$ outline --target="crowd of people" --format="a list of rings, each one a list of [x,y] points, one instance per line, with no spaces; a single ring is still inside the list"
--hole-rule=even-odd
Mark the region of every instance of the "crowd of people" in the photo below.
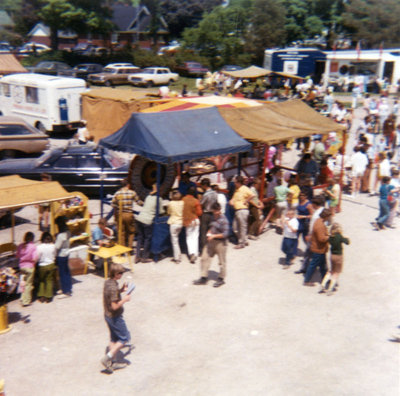
[[[395,227],[394,220],[397,214],[400,194],[399,166],[400,127],[397,123],[398,105],[396,100],[391,104],[385,96],[377,100],[365,95],[363,109],[365,116],[356,129],[352,155],[346,155],[340,150],[333,154],[328,154],[329,141],[317,135],[298,140],[296,148],[302,150],[300,159],[291,170],[285,170],[279,166],[276,147],[269,147],[266,179],[237,176],[231,179],[225,190],[214,184],[205,176],[196,184],[187,172],[181,175],[178,187],[169,193],[169,200],[163,200],[159,195],[155,184],[143,201],[125,179],[111,201],[114,212],[114,235],[121,235],[121,243],[133,250],[136,263],[152,263],[151,245],[155,215],[166,216],[171,242],[172,262],[180,264],[183,260],[182,246],[191,264],[200,261],[200,277],[192,282],[195,286],[205,285],[210,281],[209,270],[214,256],[218,257],[219,275],[212,285],[216,288],[225,285],[227,274],[227,254],[231,242],[234,249],[245,249],[251,240],[257,240],[266,227],[273,227],[282,237],[283,269],[291,268],[297,257],[302,257],[300,268],[295,273],[304,275],[303,286],[314,286],[314,273],[318,267],[320,274],[319,293],[333,294],[338,288],[339,277],[343,269],[343,244],[349,245],[350,241],[335,218],[339,208],[342,187],[355,200],[361,192],[379,196],[379,214],[372,224],[376,230]],[[58,232],[54,240],[48,229],[48,214],[43,207],[39,218],[44,230],[37,245],[33,232],[27,232],[16,253],[23,282],[20,288],[22,306],[31,305],[34,288],[40,302],[51,302],[57,288],[60,298],[72,296],[72,281],[68,263],[70,233],[64,216],[56,218]],[[116,354],[131,338],[122,316],[123,306],[130,298],[129,294],[121,297],[127,286],[118,287],[118,282],[125,269],[121,266],[113,263],[110,268],[110,278],[104,285],[104,305],[106,321],[111,333],[110,345],[101,362],[108,371],[118,368],[115,361]],[[327,116],[350,127],[353,121],[351,112],[333,98],[333,92],[328,90],[321,111]],[[107,241],[110,224],[102,217],[92,235],[93,244],[101,246]],[[345,174],[344,185],[340,177],[342,170]],[[60,286],[54,279],[57,272]],[[260,196],[261,184],[265,186]],[[292,147],[289,141],[285,148]]]

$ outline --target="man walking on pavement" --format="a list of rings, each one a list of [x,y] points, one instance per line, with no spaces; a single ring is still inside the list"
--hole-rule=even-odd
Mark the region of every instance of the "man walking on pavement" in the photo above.
[[[225,282],[226,272],[226,263],[227,241],[229,230],[229,223],[225,215],[222,213],[220,204],[216,202],[212,205],[213,219],[210,224],[210,227],[207,234],[207,243],[203,250],[201,258],[201,277],[193,282],[196,285],[205,285],[208,281],[208,272],[211,262],[212,257],[217,254],[219,260],[220,272],[218,277],[213,286],[218,287],[222,286]]]
[[[107,353],[101,360],[101,362],[106,369],[112,373],[114,369],[118,369],[126,367],[126,364],[118,363],[114,361],[115,358],[119,350],[125,346],[131,339],[130,333],[123,318],[123,305],[130,300],[130,294],[127,294],[123,297],[121,297],[121,293],[126,291],[127,287],[126,283],[119,289],[118,282],[122,277],[124,270],[123,265],[113,263],[110,267],[110,279],[106,280],[104,284],[103,295],[104,314],[105,320],[109,329],[111,338]]]
[[[217,202],[218,198],[217,192],[211,188],[210,179],[204,177],[200,184],[204,191],[200,201],[202,208],[202,214],[200,220],[200,255],[207,242],[207,232],[209,228],[210,224],[213,219],[212,205]]]
[[[330,220],[332,214],[330,209],[324,209],[321,213],[319,218],[315,222],[312,229],[311,236],[310,249],[312,253],[311,261],[305,275],[304,282],[304,286],[314,286],[314,282],[310,282],[316,268],[319,267],[322,280],[325,275],[327,270],[326,265],[326,254],[328,250],[329,246],[329,234],[328,229],[325,223]]]

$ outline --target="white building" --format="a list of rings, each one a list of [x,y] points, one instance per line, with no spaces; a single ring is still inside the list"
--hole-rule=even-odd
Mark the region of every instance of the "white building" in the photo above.
[[[389,49],[381,50],[352,50],[330,51],[326,51],[326,58],[323,82],[324,86],[342,77],[354,79],[358,76],[363,76],[376,77],[380,79],[387,77],[390,84],[397,84],[400,78],[400,49]]]

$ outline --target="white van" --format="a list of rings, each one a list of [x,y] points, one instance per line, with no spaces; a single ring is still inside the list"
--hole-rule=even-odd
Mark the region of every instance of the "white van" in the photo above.
[[[0,112],[6,116],[17,116],[22,118],[32,125],[42,131],[53,132],[60,132],[64,130],[77,128],[81,119],[81,95],[86,89],[86,84],[83,79],[71,78],[29,73],[24,74],[15,74],[5,76],[0,79]]]

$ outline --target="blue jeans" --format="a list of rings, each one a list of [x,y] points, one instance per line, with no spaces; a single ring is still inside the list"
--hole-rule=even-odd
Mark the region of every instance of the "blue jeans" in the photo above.
[[[377,219],[377,222],[382,225],[385,224],[388,218],[390,213],[390,209],[388,201],[385,199],[380,199],[379,202],[379,208],[380,210],[379,215]]]
[[[68,256],[66,257],[62,257],[58,256],[57,258],[56,256],[56,265],[58,269],[59,273],[60,282],[62,291],[65,295],[72,292],[72,281],[70,272],[68,264]]]
[[[152,224],[148,225],[136,220],[137,243],[136,248],[136,257],[145,259],[149,258],[150,252],[150,248],[152,233]],[[140,250],[143,248],[143,251]]]
[[[312,254],[311,261],[307,269],[305,276],[304,282],[310,282],[316,268],[319,267],[320,273],[323,279],[326,273],[326,258],[325,254],[313,253]]]

